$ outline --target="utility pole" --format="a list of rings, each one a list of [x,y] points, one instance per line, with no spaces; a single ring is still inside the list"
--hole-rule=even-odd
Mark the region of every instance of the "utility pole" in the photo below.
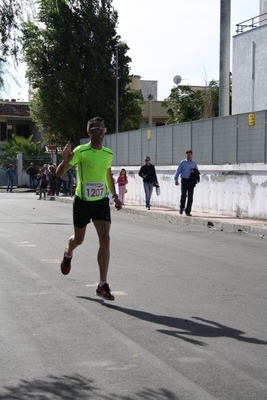
[[[123,42],[119,42],[115,45],[116,53],[116,119],[115,117],[116,123],[116,134],[118,134],[119,128],[119,109],[118,102],[119,104],[118,85],[119,76],[118,61],[118,51],[119,47],[125,47],[127,43]]]
[[[231,22],[231,0],[221,0],[220,19],[220,65],[219,88],[219,116],[228,116],[230,111],[230,44]]]

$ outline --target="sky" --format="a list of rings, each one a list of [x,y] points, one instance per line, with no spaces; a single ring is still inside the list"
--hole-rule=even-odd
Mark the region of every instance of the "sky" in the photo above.
[[[220,0],[113,0],[112,6],[118,11],[118,23],[117,32],[122,41],[126,42],[129,48],[128,55],[132,60],[130,64],[130,74],[139,75],[144,80],[154,80],[158,82],[158,100],[162,100],[168,97],[172,88],[176,86],[173,82],[173,76],[180,75],[182,79],[181,85],[204,85],[214,79],[219,81],[219,66]],[[236,24],[259,15],[260,0],[231,0],[231,37],[235,35]],[[28,86],[25,80],[25,66],[21,65],[18,71],[14,73],[21,85],[20,87],[11,82],[8,93],[4,94],[5,98],[14,98],[28,101]]]

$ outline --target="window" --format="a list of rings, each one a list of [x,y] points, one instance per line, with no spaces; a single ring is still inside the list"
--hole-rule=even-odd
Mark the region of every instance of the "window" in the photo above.
[[[23,124],[17,124],[16,127],[16,135],[26,137],[24,138],[29,138],[30,134],[30,132],[29,125]]]
[[[1,122],[0,129],[0,141],[4,141],[6,140],[7,132],[7,126],[6,122]]]

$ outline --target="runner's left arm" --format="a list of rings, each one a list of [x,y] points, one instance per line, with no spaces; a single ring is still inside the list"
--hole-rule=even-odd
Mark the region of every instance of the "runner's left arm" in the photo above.
[[[114,199],[115,207],[118,211],[119,210],[122,208],[122,204],[119,199],[117,194],[116,193],[115,185],[114,182],[111,171],[111,168],[109,168],[107,172],[107,178],[108,186],[112,195],[113,201]]]
[[[109,189],[113,197],[116,193],[116,191],[113,177],[112,176],[111,169],[110,167],[107,171],[107,181]]]

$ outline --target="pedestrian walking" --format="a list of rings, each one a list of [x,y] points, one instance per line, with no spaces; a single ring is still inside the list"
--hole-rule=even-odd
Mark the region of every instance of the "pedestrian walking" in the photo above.
[[[29,183],[30,189],[34,189],[35,187],[35,181],[37,180],[37,176],[38,172],[36,167],[35,169],[34,163],[32,162],[29,167],[28,167],[26,171],[27,175],[29,175]]]
[[[156,173],[155,167],[150,162],[150,157],[146,156],[148,157],[145,157],[145,165],[141,166],[140,170],[139,171],[139,176],[143,178],[143,184],[145,193],[145,197],[146,205],[147,210],[150,210],[151,205],[150,202],[154,186],[159,186]]]
[[[48,167],[48,175],[47,173],[49,185],[50,191],[51,196],[55,196],[56,192],[57,178],[56,173],[56,169],[54,165],[52,164],[51,163]]]
[[[39,189],[39,196],[38,200],[40,200],[42,199],[42,195],[44,196],[44,200],[46,200],[46,194],[48,185],[48,181],[47,178],[42,170],[41,170],[37,176],[37,180]]]
[[[193,201],[193,197],[194,189],[195,185],[199,182],[200,178],[199,177],[199,172],[197,164],[192,160],[193,154],[192,150],[186,150],[186,158],[180,162],[174,177],[175,185],[180,185],[178,180],[181,175],[181,187],[180,208],[179,212],[182,216],[184,210],[187,216],[192,216],[191,212]],[[187,197],[187,203],[185,207],[186,199]]]
[[[63,160],[57,168],[57,176],[61,176],[72,167],[77,165],[77,184],[73,206],[73,216],[74,234],[70,237],[61,262],[61,271],[65,276],[70,272],[73,253],[77,246],[81,245],[84,239],[87,225],[92,221],[95,227],[99,240],[99,246],[97,258],[99,267],[100,281],[96,290],[96,294],[107,300],[114,300],[114,296],[111,293],[107,278],[110,256],[110,226],[111,222],[108,189],[111,191],[117,210],[121,210],[121,204],[116,193],[113,178],[111,172],[111,168],[113,157],[113,152],[108,148],[102,145],[106,130],[103,119],[98,117],[89,120],[87,126],[87,132],[90,139],[89,143],[78,146],[72,152],[70,142],[67,143],[63,150],[62,156]]]
[[[70,193],[70,183],[71,175],[70,171],[68,171],[62,176],[61,180],[62,178],[62,184],[63,196],[68,196]]]
[[[15,173],[14,166],[13,164],[9,164],[9,168],[6,171],[7,185],[6,192],[10,191],[12,194],[13,190],[13,186],[15,177]]]
[[[118,178],[117,181],[119,192],[119,199],[122,204],[123,206],[124,204],[124,199],[126,187],[127,183],[128,185],[128,180],[126,171],[123,167],[121,170]]]

